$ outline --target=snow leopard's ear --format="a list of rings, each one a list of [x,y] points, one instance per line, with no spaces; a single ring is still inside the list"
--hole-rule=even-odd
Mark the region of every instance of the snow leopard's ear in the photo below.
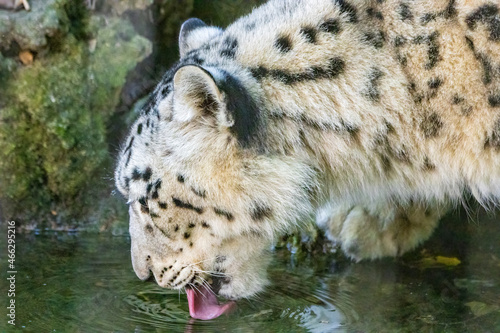
[[[202,45],[223,32],[221,28],[209,26],[205,24],[202,20],[195,18],[190,18],[182,24],[179,36],[179,47],[181,59],[183,57],[190,51],[198,48]]]
[[[220,129],[228,129],[235,136],[242,146],[250,146],[259,133],[258,126],[260,122],[259,111],[259,103],[245,87],[243,82],[235,76],[223,70],[212,67],[201,67],[194,65],[187,65],[179,68],[174,75],[173,102],[173,119],[182,122],[186,122],[203,119],[208,120],[213,119]],[[208,123],[202,120],[202,124]]]
[[[178,121],[187,122],[201,116],[217,118],[217,123],[225,127],[231,127],[234,123],[234,121],[225,108],[224,97],[216,82],[213,74],[204,68],[193,65],[187,65],[178,69],[174,76],[174,95],[173,99],[174,119]]]

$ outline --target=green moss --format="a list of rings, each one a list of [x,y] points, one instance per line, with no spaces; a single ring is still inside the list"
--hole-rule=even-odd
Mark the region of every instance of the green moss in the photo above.
[[[93,25],[97,27],[107,25],[107,29],[99,29],[96,48],[92,58],[96,60],[91,63],[89,67],[93,74],[94,84],[103,88],[93,91],[93,101],[101,110],[109,115],[113,112],[118,100],[121,87],[125,84],[127,73],[134,68],[139,59],[141,59],[150,54],[152,47],[149,41],[137,35],[134,29],[127,21],[115,19],[107,19],[107,23],[100,19],[94,18]]]
[[[106,141],[106,123],[118,102],[119,93],[129,70],[150,52],[150,43],[134,33],[133,28],[125,21],[109,18],[107,26],[102,21],[93,22],[98,28],[95,51],[86,43],[79,42],[70,34],[64,39],[60,52],[34,62],[32,66],[23,68],[7,81],[5,90],[6,102],[1,111],[0,118],[0,185],[2,189],[1,197],[9,202],[7,215],[12,218],[29,219],[47,215],[51,211],[58,214],[63,212],[66,217],[78,217],[96,208],[95,194],[106,187],[102,177],[112,177],[111,164]]]
[[[3,57],[3,56],[0,52],[0,90],[3,87],[13,71],[16,69],[17,65],[15,61],[11,59]],[[0,99],[0,108],[2,103]]]
[[[241,16],[250,13],[252,9],[264,3],[266,0],[226,0],[216,1],[194,0],[194,16],[204,20],[207,24],[225,27]]]
[[[86,39],[89,37],[88,24],[90,18],[89,11],[86,5],[84,0],[75,0],[64,3],[63,7],[65,12],[68,19],[69,32],[77,39]]]

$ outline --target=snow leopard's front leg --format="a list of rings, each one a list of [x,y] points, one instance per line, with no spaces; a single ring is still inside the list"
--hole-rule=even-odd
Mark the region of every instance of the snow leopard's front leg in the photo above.
[[[324,227],[329,238],[340,245],[344,253],[349,257],[358,261],[364,259],[374,259],[389,256],[397,256],[413,249],[422,242],[429,238],[441,218],[447,211],[449,207],[447,204],[417,204],[413,203],[404,205],[384,203],[383,204],[341,205],[323,211],[318,220],[318,224]]]

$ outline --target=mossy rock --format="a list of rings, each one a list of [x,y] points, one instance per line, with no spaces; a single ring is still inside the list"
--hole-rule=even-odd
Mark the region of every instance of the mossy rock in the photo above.
[[[35,61],[32,65],[19,70],[7,81],[3,90],[6,100],[0,112],[0,182],[2,199],[7,202],[7,217],[25,220],[42,219],[47,216],[63,216],[68,219],[81,217],[96,208],[96,193],[105,188],[104,177],[112,178],[112,166],[106,141],[106,124],[118,102],[120,90],[125,81],[127,73],[141,60],[151,52],[150,42],[136,34],[133,28],[127,21],[110,17],[106,21],[96,18],[93,24],[97,31],[94,42],[80,42],[70,33],[61,43],[61,49],[47,57]]]
[[[214,1],[194,0],[194,9],[193,14],[206,22],[207,24],[225,27],[241,16],[250,13],[252,9],[266,2],[265,0],[224,0]]]
[[[37,51],[47,46],[51,37],[61,35],[65,35],[68,29],[67,21],[67,17],[64,11],[64,6],[69,0],[45,0],[41,1],[30,1],[31,10],[29,12],[22,10],[14,12],[6,10],[0,10],[0,17],[0,48],[8,50],[13,42],[17,43],[21,49],[28,50]]]

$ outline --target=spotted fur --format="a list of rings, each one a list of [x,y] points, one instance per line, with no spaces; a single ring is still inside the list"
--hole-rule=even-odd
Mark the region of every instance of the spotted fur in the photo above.
[[[227,298],[252,296],[266,285],[266,249],[276,236],[318,211],[318,223],[341,245],[346,254],[355,259],[373,258],[404,253],[428,238],[451,202],[459,202],[466,191],[482,203],[497,202],[500,196],[500,18],[498,2],[490,0],[454,0],[422,1],[396,0],[272,0],[224,29],[207,26],[198,19],[187,20],[180,31],[180,59],[163,77],[125,140],[116,171],[116,185],[129,201],[133,268],[142,280],[152,272],[160,286],[179,289],[212,278],[212,287]]]

